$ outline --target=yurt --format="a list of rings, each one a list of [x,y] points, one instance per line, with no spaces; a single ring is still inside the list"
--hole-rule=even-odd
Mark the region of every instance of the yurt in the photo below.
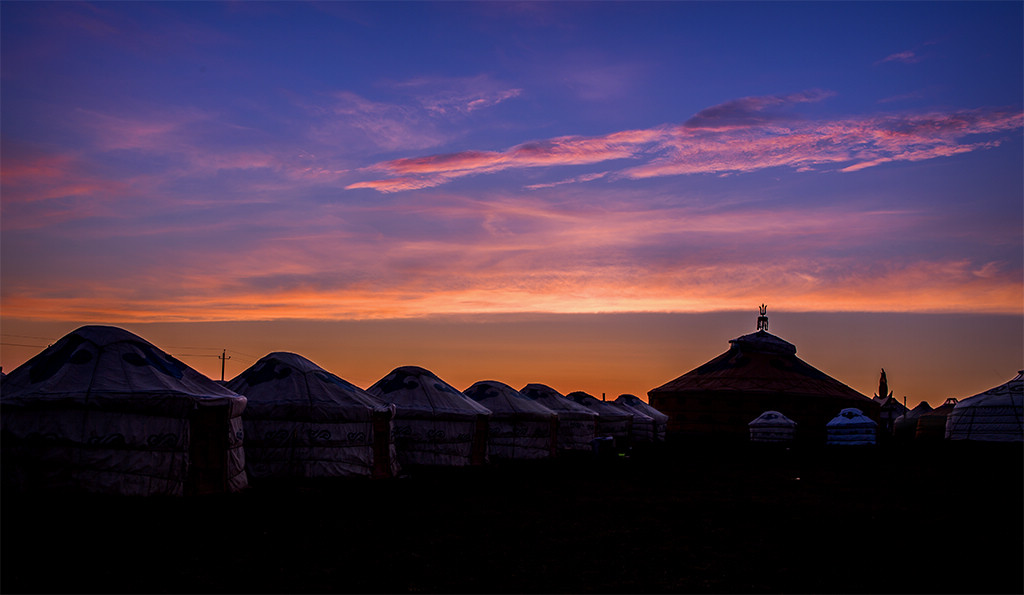
[[[546,385],[538,383],[530,383],[519,390],[525,397],[538,403],[554,411],[558,417],[558,452],[584,451],[592,450],[596,432],[597,414],[590,410],[570,400],[554,389]]]
[[[783,411],[797,423],[796,440],[819,444],[824,440],[825,425],[843,408],[856,407],[874,420],[878,417],[878,405],[869,398],[796,357],[796,346],[767,332],[767,317],[763,309],[756,332],[730,340],[730,350],[666,384],[647,392],[651,406],[669,416],[668,431],[670,437],[685,439],[714,439],[724,441],[748,441],[749,432],[748,423],[766,410]]]
[[[1011,380],[1001,385],[957,402],[947,417],[945,438],[951,440],[967,440],[987,442],[1024,442],[1024,369]]]
[[[543,405],[527,397],[507,384],[492,380],[476,382],[463,391],[465,395],[491,411],[488,428],[488,455],[491,460],[536,459],[556,456],[558,414]]]
[[[914,439],[916,434],[917,424],[920,416],[933,410],[930,404],[925,401],[921,401],[917,406],[895,419],[893,425],[893,435],[896,440],[901,441],[909,441]]]
[[[597,414],[596,425],[596,437],[611,437],[614,441],[616,448],[621,449],[628,447],[632,439],[632,432],[633,416],[631,412],[606,401],[602,401],[584,391],[576,391],[566,394],[566,398],[592,411]]]
[[[630,415],[632,419],[630,438],[631,445],[648,444],[654,443],[656,432],[656,423],[653,417],[639,410],[626,406],[624,402],[617,401],[607,401],[606,403]]]
[[[396,475],[398,469],[392,432],[394,409],[381,403],[377,398],[296,353],[274,352],[265,356],[228,383],[228,388],[247,397],[248,404],[243,416],[247,471],[250,478],[301,479],[336,477],[388,477]]]
[[[125,495],[187,495],[234,492],[246,487],[242,415],[247,399],[216,383],[128,330],[107,326],[84,326],[70,333],[4,377],[0,405],[0,445],[4,484],[27,490],[54,489]]]
[[[487,433],[490,410],[474,401],[426,369],[415,366],[404,366],[395,369],[366,390],[386,404],[395,404],[394,433],[398,463],[404,467],[419,466],[457,466],[480,465],[487,461]]]
[[[918,419],[915,435],[915,439],[919,441],[939,441],[945,439],[947,416],[951,413],[958,401],[959,400],[950,396],[943,404],[929,412],[922,414]]]
[[[653,433],[652,437],[654,442],[664,442],[668,420],[668,416],[654,408],[650,404],[631,394],[623,394],[618,396],[614,402],[636,412],[644,414],[652,418],[653,424]],[[634,431],[637,425],[634,422]]]
[[[826,443],[830,445],[871,445],[876,444],[877,422],[865,416],[861,410],[856,408],[844,408],[836,417],[829,421],[826,428],[827,436]]]
[[[778,411],[765,411],[755,419],[749,422],[750,441],[754,443],[779,443],[784,444],[793,442],[797,423]]]

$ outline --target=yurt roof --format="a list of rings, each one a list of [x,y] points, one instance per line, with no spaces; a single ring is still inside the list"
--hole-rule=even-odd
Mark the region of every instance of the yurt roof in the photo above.
[[[404,412],[417,411],[460,416],[490,415],[490,410],[472,400],[430,371],[418,366],[403,366],[395,369],[366,390],[384,402],[396,405],[400,414]]]
[[[600,400],[593,396],[583,391],[573,391],[565,397],[593,411],[602,417],[607,419],[632,417],[633,413],[620,406],[613,404],[615,403]]]
[[[755,419],[748,423],[749,426],[778,426],[795,427],[797,423],[780,412],[772,410],[769,410],[764,412]]]
[[[519,391],[529,399],[536,401],[553,410],[561,416],[572,417],[581,417],[593,419],[597,416],[595,412],[567,398],[552,387],[538,383],[529,383]]]
[[[1024,397],[1024,370],[1020,370],[1014,378],[1003,384],[973,396],[964,399],[955,404],[955,408],[960,409],[973,406],[1013,406],[1020,407]]]
[[[728,351],[687,373],[651,391],[647,394],[687,392],[761,392],[791,394],[806,396],[826,396],[862,400],[867,404],[872,404],[871,399],[808,364],[796,356],[796,346],[763,330],[730,340],[731,347]]]
[[[372,411],[386,408],[382,402],[362,389],[331,373],[304,357],[291,352],[272,352],[259,360],[228,383],[228,388],[247,397],[249,401],[247,414],[259,417],[290,419],[330,419],[339,414],[348,418],[369,419]]]
[[[529,416],[550,418],[556,415],[554,411],[535,400],[530,399],[510,386],[499,381],[487,380],[478,381],[463,391],[466,396],[487,408],[495,414],[517,414]]]
[[[663,413],[633,394],[622,394],[616,398],[615,403],[620,404],[633,410],[644,414],[661,423],[667,422],[669,418],[668,414]]]
[[[843,408],[839,414],[827,423],[827,427],[848,426],[866,426],[864,425],[877,426],[876,422],[868,417],[858,408]]]
[[[229,405],[232,415],[238,415],[245,407],[246,399],[195,370],[138,336],[126,330],[111,326],[89,325],[76,329],[4,377],[2,401],[5,406],[41,406],[47,404],[74,404],[85,407],[182,415],[198,405]]]

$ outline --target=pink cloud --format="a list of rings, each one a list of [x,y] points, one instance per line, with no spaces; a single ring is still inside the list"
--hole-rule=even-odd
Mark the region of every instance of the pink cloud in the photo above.
[[[875,63],[878,64],[889,62],[900,62],[910,64],[920,62],[921,58],[912,50],[903,51],[891,54]]]
[[[466,151],[458,153],[399,159],[383,162],[368,168],[383,171],[401,182],[389,184],[388,179],[353,183],[347,188],[376,188],[388,191],[436,186],[454,178],[512,169],[594,164],[627,158],[641,163],[610,174],[615,177],[637,179],[672,175],[741,173],[776,167],[788,167],[805,172],[821,167],[837,167],[838,171],[853,172],[885,163],[931,159],[998,147],[999,139],[977,140],[974,135],[1006,133],[1024,126],[1024,114],[1015,110],[984,109],[916,114],[899,114],[848,118],[829,121],[802,120],[781,112],[782,107],[821,100],[831,95],[821,90],[782,96],[748,97],[703,110],[683,125],[617,132],[599,137],[563,137],[521,144],[502,151]]]

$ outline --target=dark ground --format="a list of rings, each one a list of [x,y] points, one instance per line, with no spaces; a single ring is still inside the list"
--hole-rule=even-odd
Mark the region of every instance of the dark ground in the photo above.
[[[622,458],[600,460],[590,457],[423,472],[395,480],[328,481],[302,485],[255,485],[243,494],[192,498],[134,498],[2,495],[0,589],[4,593],[38,592],[229,593],[375,592],[570,593],[726,592],[735,593],[1023,593],[1024,585],[1024,448],[1006,445],[942,444],[925,447],[838,447],[793,451],[683,444]]]

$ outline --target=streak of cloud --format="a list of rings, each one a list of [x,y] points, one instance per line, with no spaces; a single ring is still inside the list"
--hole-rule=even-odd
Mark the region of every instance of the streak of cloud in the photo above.
[[[518,145],[504,151],[464,151],[450,154],[403,158],[382,162],[367,169],[387,172],[388,178],[351,183],[346,189],[372,188],[384,193],[433,187],[461,177],[515,169],[604,163],[615,160],[634,160],[642,163],[613,172],[612,177],[636,179],[685,174],[730,174],[779,167],[808,171],[821,167],[851,172],[891,162],[926,160],[996,147],[1000,139],[976,139],[977,135],[1006,133],[1024,126],[1024,117],[1018,109],[983,109],[850,117],[829,121],[806,121],[785,112],[782,108],[823,99],[831,94],[820,90],[782,96],[750,97],[728,102],[701,111],[682,125],[619,132],[597,137],[568,136]]]

